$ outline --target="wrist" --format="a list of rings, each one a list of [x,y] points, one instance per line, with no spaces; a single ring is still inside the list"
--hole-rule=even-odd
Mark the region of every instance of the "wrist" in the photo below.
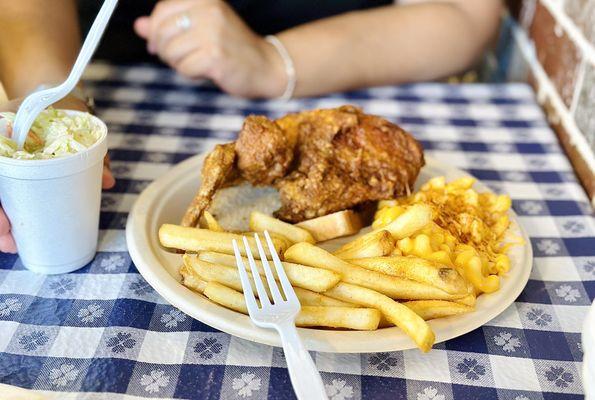
[[[288,77],[284,60],[275,46],[267,40],[262,39],[261,44],[261,53],[262,51],[265,66],[260,74],[262,81],[258,91],[264,98],[277,98],[283,95],[288,83]]]

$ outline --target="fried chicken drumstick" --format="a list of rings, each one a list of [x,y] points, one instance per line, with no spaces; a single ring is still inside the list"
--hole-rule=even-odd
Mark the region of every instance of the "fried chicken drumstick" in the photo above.
[[[217,146],[206,158],[203,165],[201,187],[185,214],[182,222],[183,226],[196,226],[204,210],[208,208],[217,190],[234,183],[240,178],[256,186],[273,185],[280,191],[282,207],[275,213],[278,218],[294,223],[350,208],[366,202],[392,198],[405,194],[411,189],[424,162],[422,147],[413,137],[398,126],[380,117],[364,114],[358,107],[344,106],[336,109],[323,109],[290,114],[274,121],[262,116],[248,116],[235,142]]]

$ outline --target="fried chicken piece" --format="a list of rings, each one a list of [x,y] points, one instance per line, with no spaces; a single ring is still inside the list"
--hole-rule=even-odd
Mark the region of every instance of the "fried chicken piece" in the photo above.
[[[263,116],[248,116],[243,125],[241,133],[235,143],[235,149],[237,156],[237,166],[242,177],[254,185],[270,185],[278,179],[285,176],[294,156],[295,141],[291,142],[278,124]]]
[[[236,173],[255,185],[273,185],[280,190],[282,206],[276,213],[279,218],[291,222],[299,222],[372,201],[397,197],[407,193],[411,189],[424,162],[422,147],[413,137],[396,125],[380,117],[364,114],[358,107],[344,106],[339,108],[308,111],[288,115],[275,121],[262,116],[248,116],[235,144],[237,163],[233,162],[230,147],[226,147],[226,157],[208,157],[203,168],[203,181],[207,188],[201,191],[188,212],[191,216],[183,219],[187,223],[195,223],[202,212],[210,203],[210,199],[218,187],[222,187],[233,173],[234,165],[237,169]],[[223,166],[216,164],[226,162]]]
[[[208,154],[204,161],[201,173],[201,184],[198,192],[189,206],[181,222],[181,226],[196,226],[202,214],[210,205],[213,197],[218,189],[224,186],[234,173],[235,157],[235,146],[233,142],[221,145],[216,145],[212,152]]]
[[[359,109],[352,107],[342,107],[337,110],[324,110],[305,113],[301,116],[298,152],[299,159],[296,169],[287,176],[276,183],[281,195],[282,208],[275,213],[279,218],[292,222],[297,222],[349,208],[365,202],[397,197],[406,193],[413,185],[423,163],[423,151],[419,143],[410,135],[397,126],[382,118],[364,114]]]

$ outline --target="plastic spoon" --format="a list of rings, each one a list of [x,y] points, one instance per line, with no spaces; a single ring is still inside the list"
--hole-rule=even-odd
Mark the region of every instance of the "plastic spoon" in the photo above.
[[[70,93],[79,81],[85,69],[96,49],[117,4],[119,0],[105,0],[96,18],[91,27],[74,65],[67,79],[60,85],[47,89],[40,90],[33,93],[26,97],[17,112],[14,123],[13,130],[13,139],[17,144],[19,150],[22,149],[32,124],[40,112],[52,104],[60,100]]]

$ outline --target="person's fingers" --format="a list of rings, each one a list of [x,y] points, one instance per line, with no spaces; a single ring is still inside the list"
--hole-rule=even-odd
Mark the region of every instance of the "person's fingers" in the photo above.
[[[2,208],[0,208],[0,236],[7,234],[10,232],[10,222],[9,222],[8,218]]]
[[[135,31],[137,35],[144,39],[147,39],[149,35],[150,29],[150,17],[146,16],[143,16],[136,19],[133,25]]]
[[[0,103],[0,111],[5,112],[16,112],[21,104],[23,100],[23,98],[20,98],[12,100]]]
[[[178,25],[178,20],[181,15],[172,15],[163,20],[163,21],[157,28],[157,33],[155,41],[152,45],[152,50],[157,53],[160,54],[167,46],[173,39],[191,32],[195,32],[195,28],[188,31],[183,31]],[[187,14],[190,19],[192,25],[195,21],[194,14],[189,11]]]
[[[102,182],[102,188],[105,189],[109,189],[113,188],[116,182],[114,177],[110,169],[106,166],[105,165],[103,169]]]
[[[190,53],[200,48],[200,41],[194,31],[190,31],[179,35],[171,39],[167,44],[158,54],[163,61],[173,66],[189,55]]]
[[[177,15],[191,8],[196,2],[195,0],[170,0],[164,1],[162,0],[157,3],[150,17],[150,25],[148,41],[148,49],[151,53],[155,53],[158,33],[158,28],[163,22],[167,18],[171,16]]]
[[[17,252],[17,248],[14,239],[10,233],[8,233],[1,236],[0,237],[0,252],[9,253],[13,253],[13,254]]]
[[[202,78],[210,78],[209,73],[212,66],[212,60],[206,55],[204,51],[199,50],[190,53],[189,55],[183,58],[176,64],[174,66],[177,72],[189,78],[195,79]]]

